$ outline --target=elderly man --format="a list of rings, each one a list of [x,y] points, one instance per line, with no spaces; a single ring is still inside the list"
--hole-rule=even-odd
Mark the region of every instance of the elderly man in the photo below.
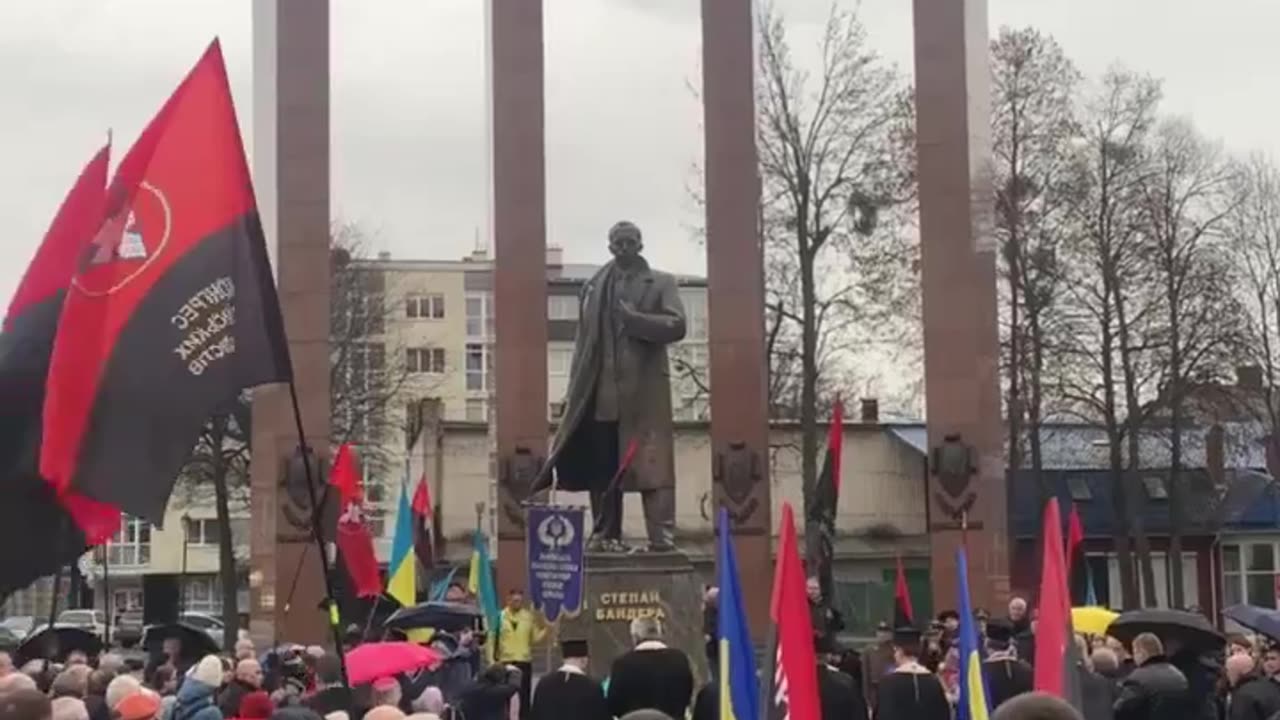
[[[1229,685],[1229,702],[1227,720],[1267,720],[1280,711],[1280,686],[1274,674],[1269,675],[1265,672],[1254,672],[1254,663],[1250,655],[1237,653],[1227,659],[1225,669]],[[1280,651],[1269,650],[1264,656],[1263,668],[1276,667],[1280,658]]]
[[[245,696],[262,688],[263,680],[263,673],[260,663],[255,659],[247,659],[238,661],[232,679],[218,697],[218,706],[225,718],[238,717],[241,702]]]
[[[67,697],[82,699],[88,694],[88,679],[93,670],[86,665],[71,665],[55,677],[50,689],[50,693],[52,698]]]
[[[51,705],[51,712],[52,720],[89,720],[88,713],[83,701],[77,698],[64,696],[53,699]]]
[[[252,640],[245,638],[237,641],[235,645],[235,659],[238,661],[250,659],[256,659],[257,656],[254,644]]]
[[[608,691],[608,705],[612,716],[621,717],[634,710],[657,709],[674,718],[683,718],[692,699],[694,688],[694,680],[689,659],[682,650],[668,647],[663,641],[663,627],[655,617],[633,619],[629,632],[635,645],[633,650],[618,657],[613,663]]]
[[[16,690],[0,695],[0,720],[52,720],[52,706],[49,698],[34,688]]]

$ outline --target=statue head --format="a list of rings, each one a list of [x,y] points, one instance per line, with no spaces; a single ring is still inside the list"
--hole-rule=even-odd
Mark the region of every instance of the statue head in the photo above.
[[[632,263],[639,257],[643,247],[641,230],[634,223],[627,221],[620,221],[611,228],[608,235],[610,250],[619,264],[626,265]]]

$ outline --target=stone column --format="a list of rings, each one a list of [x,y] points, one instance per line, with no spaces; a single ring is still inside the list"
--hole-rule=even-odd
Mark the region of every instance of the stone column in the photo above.
[[[542,0],[488,0],[491,103],[493,220],[495,253],[494,288],[495,309],[497,406],[496,411],[498,503],[498,591],[503,597],[511,587],[525,587],[524,512],[520,503],[526,498],[533,479],[545,458],[548,442],[545,190],[543,14]]]
[[[750,578],[772,578],[771,532],[762,251],[759,224],[760,187],[755,140],[754,69],[754,21],[751,3],[740,0],[702,0],[706,220],[712,456],[716,503],[728,506],[741,575]],[[768,592],[748,592],[745,600],[754,630],[761,633],[767,627]]]
[[[995,250],[990,214],[992,209],[989,68],[986,0],[914,0],[915,69],[925,356],[926,412],[930,449],[940,446],[946,436],[956,434],[973,449],[976,470],[967,487],[941,483],[933,474],[928,487],[934,608],[956,607],[955,551],[962,539],[961,523],[966,519],[971,588],[974,605],[995,611],[1008,595],[1007,505],[999,393]]]
[[[278,289],[308,443],[324,462],[329,444],[329,20],[328,3],[308,0],[256,0],[253,4],[254,62],[253,170],[259,206],[277,277]],[[326,595],[319,555],[304,527],[296,528],[297,507],[280,483],[287,459],[299,445],[287,387],[278,386],[256,390],[253,407],[251,501],[251,630],[260,644],[280,637],[306,644],[330,644],[327,616],[316,606]],[[299,567],[292,606],[286,615],[285,604]]]

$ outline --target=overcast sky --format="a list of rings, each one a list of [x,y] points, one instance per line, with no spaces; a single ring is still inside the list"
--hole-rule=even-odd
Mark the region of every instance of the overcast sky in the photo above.
[[[700,220],[688,192],[701,151],[701,109],[690,87],[700,79],[697,0],[546,0],[548,238],[579,262],[604,259],[603,235],[611,222],[627,216],[644,227],[649,253],[665,269],[703,272],[702,250],[690,237]],[[403,257],[454,258],[468,252],[485,224],[484,28],[481,0],[332,0],[332,182],[334,215],[363,225],[374,237],[375,248]],[[221,36],[250,153],[252,67],[251,0],[4,0],[0,5],[0,242],[0,308],[11,294],[58,203],[80,168],[113,127],[119,155],[214,36]],[[1168,111],[1192,115],[1200,128],[1237,149],[1280,151],[1277,130],[1280,2],[1259,0],[990,0],[990,27],[1032,24],[1057,37],[1086,73],[1097,73],[1116,60],[1165,78]],[[911,73],[910,0],[863,0],[860,7],[875,47]],[[830,7],[830,0],[777,0],[793,23],[796,44],[810,48]]]

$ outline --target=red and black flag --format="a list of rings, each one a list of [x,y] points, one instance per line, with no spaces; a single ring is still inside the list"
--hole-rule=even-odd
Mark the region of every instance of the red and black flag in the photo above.
[[[382,581],[375,553],[373,538],[363,518],[363,495],[359,472],[356,466],[354,451],[349,444],[342,444],[336,453],[330,475],[330,483],[339,493],[339,517],[336,529],[336,543],[356,596],[362,598],[379,596],[382,591]]]
[[[91,241],[82,248],[61,315],[46,383],[40,473],[59,490],[72,489],[159,524],[178,474],[208,417],[249,387],[289,379],[291,371],[278,302],[220,48],[216,40],[125,155],[109,188],[102,219]]]
[[[1092,597],[1090,577],[1084,551],[1084,536],[1082,524],[1076,507],[1073,502],[1069,511],[1066,556],[1071,602],[1073,606],[1095,605],[1096,601]]]
[[[843,403],[837,397],[829,426],[828,442],[820,473],[817,479],[815,501],[810,508],[808,522],[813,523],[817,532],[809,533],[811,540],[808,555],[810,574],[817,577],[821,586],[823,601],[829,603],[833,597],[834,582],[832,573],[837,512],[841,480],[842,445],[843,435]]]
[[[413,516],[415,553],[423,569],[429,575],[434,566],[436,541],[434,519],[434,509],[428,480],[424,474],[420,479],[411,501],[411,508]]]
[[[0,554],[0,598],[73,562],[89,546],[109,538],[119,528],[119,510],[71,492],[59,494],[38,473],[44,386],[59,315],[81,245],[95,230],[102,213],[110,147],[105,145],[87,164],[63,202],[11,300],[0,331],[0,453],[0,546],[11,550]]]
[[[899,555],[896,559],[896,575],[894,601],[894,620],[893,629],[914,627],[914,614],[909,590],[901,557]]]

